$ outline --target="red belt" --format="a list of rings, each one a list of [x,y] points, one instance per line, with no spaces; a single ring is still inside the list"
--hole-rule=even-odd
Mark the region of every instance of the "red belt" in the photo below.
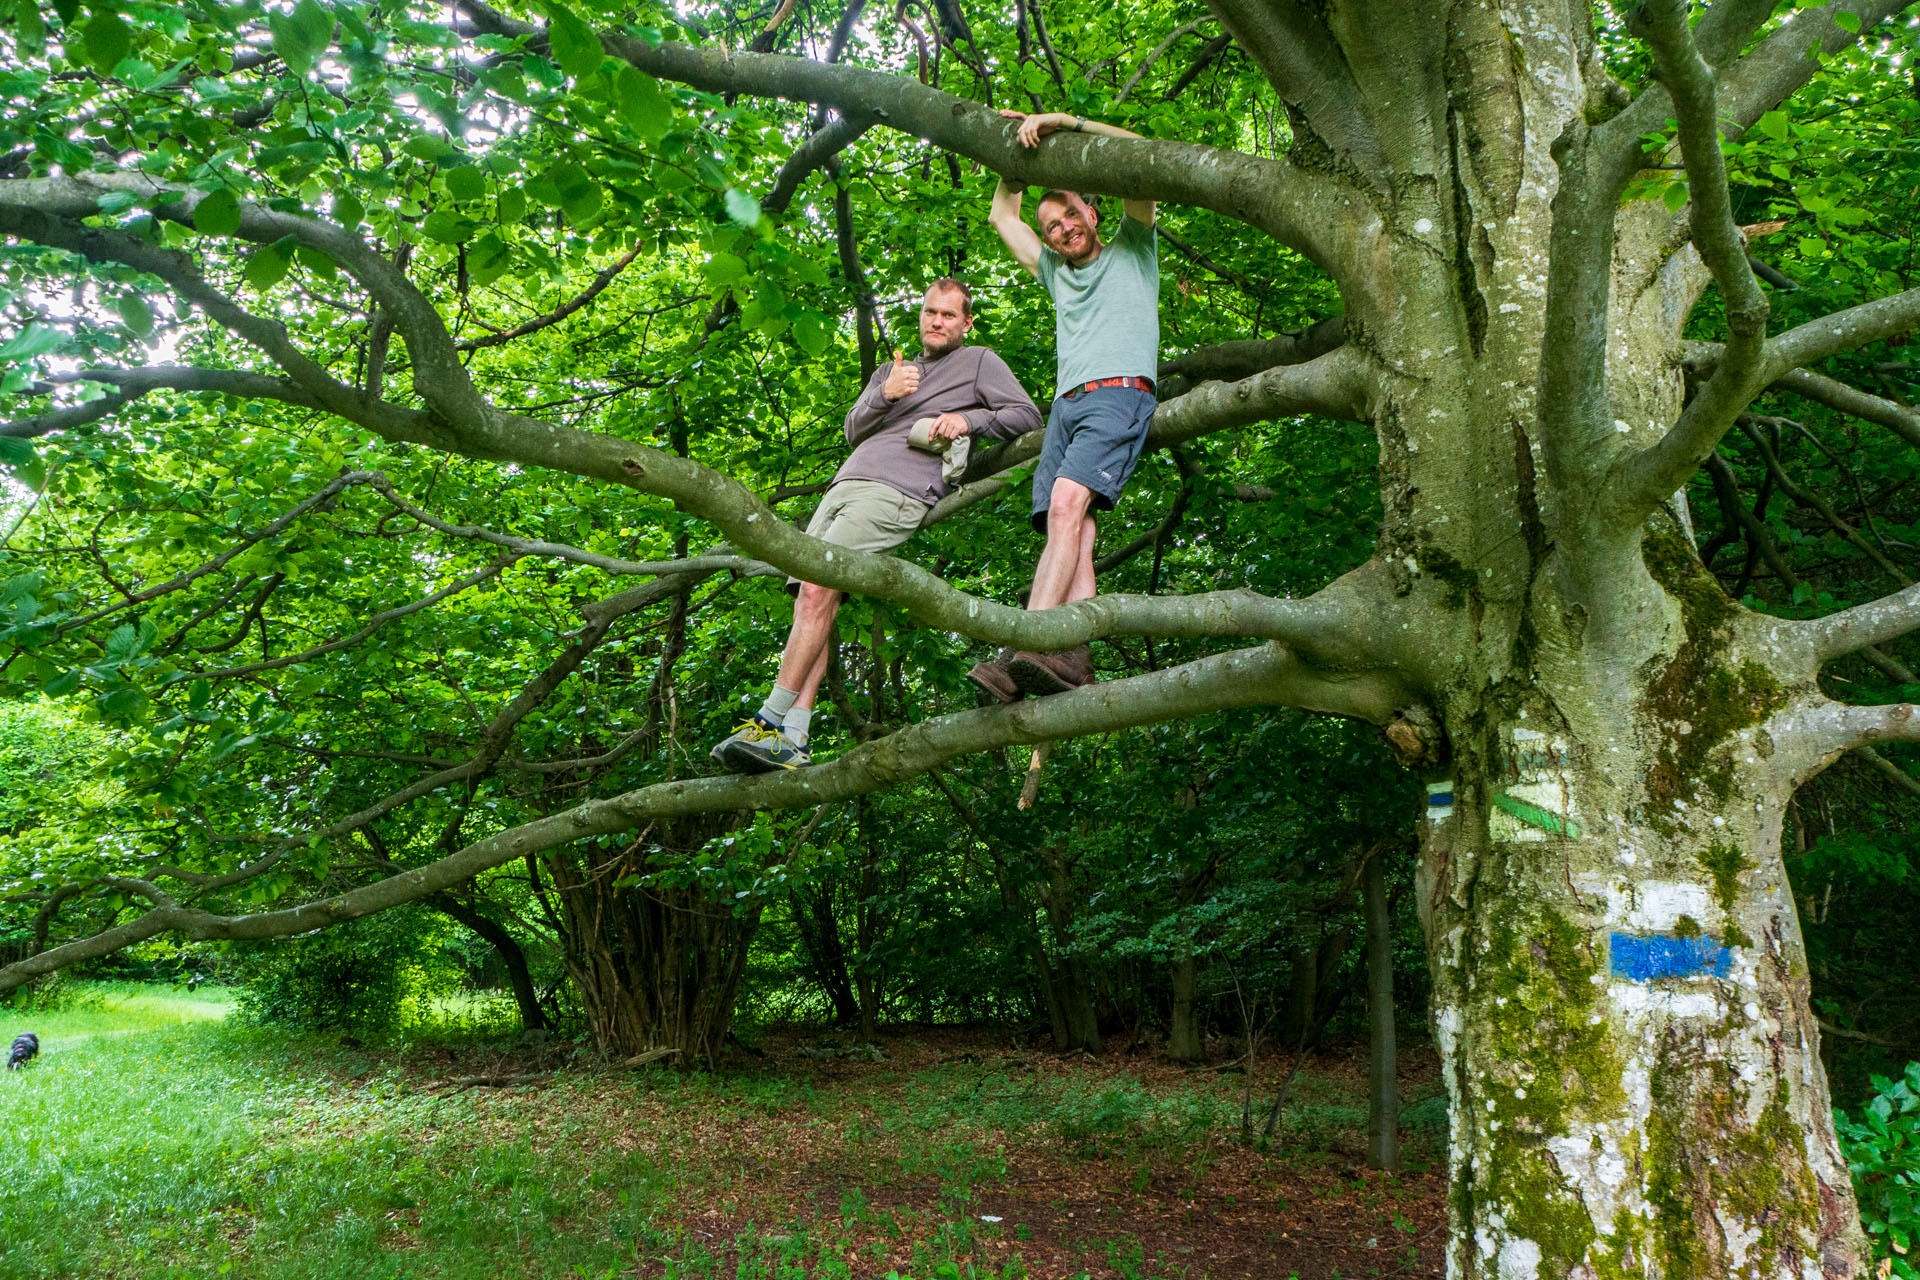
[[[1069,398],[1101,388],[1118,387],[1130,388],[1152,393],[1154,389],[1153,380],[1144,377],[1127,376],[1105,378],[1087,382],[1064,393],[1063,398]]]

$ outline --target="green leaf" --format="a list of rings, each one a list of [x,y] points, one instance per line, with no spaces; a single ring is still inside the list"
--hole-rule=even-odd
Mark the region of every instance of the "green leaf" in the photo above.
[[[506,246],[497,235],[489,232],[474,243],[468,252],[467,264],[473,284],[482,286],[491,283],[505,273],[511,263],[511,256]]]
[[[69,26],[73,24],[79,13],[79,0],[54,0],[54,8],[62,23]]]
[[[81,669],[75,668],[62,673],[42,685],[42,692],[52,697],[60,697],[71,693],[79,686],[82,676]]]
[[[654,77],[630,65],[622,65],[615,77],[615,101],[622,120],[650,145],[657,145],[672,123],[672,103]]]
[[[448,192],[458,202],[471,202],[483,199],[488,189],[484,173],[476,166],[467,165],[446,170],[442,177]]]
[[[39,455],[30,441],[11,437],[0,437],[0,466],[11,472],[15,479],[33,489],[39,489],[45,481],[45,461]]]
[[[1689,197],[1688,185],[1684,183],[1671,183],[1665,190],[1662,197],[1665,207],[1672,212],[1677,212],[1687,204]]]
[[[304,77],[311,68],[315,51],[310,47],[303,32],[297,23],[280,13],[268,13],[267,21],[273,49],[283,59],[291,73],[298,77]]]
[[[724,195],[724,204],[729,217],[736,222],[744,226],[751,227],[757,225],[761,216],[761,209],[757,200],[751,194],[736,188],[729,188]]]
[[[252,255],[245,268],[244,275],[248,285],[258,292],[266,292],[285,277],[290,265],[290,257],[276,244],[263,247]]]
[[[597,72],[605,55],[599,38],[581,18],[562,6],[554,5],[549,8],[549,24],[548,31],[553,57],[563,71],[577,80]]]
[[[206,195],[196,206],[193,213],[194,227],[204,234],[216,236],[227,236],[237,231],[241,220],[238,199],[230,189],[223,188]]]
[[[456,244],[472,238],[478,225],[471,220],[462,218],[450,209],[438,209],[429,214],[422,223],[422,231],[431,239],[439,243]]]
[[[1756,123],[1756,127],[1768,137],[1781,142],[1786,141],[1788,134],[1788,119],[1785,113],[1777,110],[1764,113]]]
[[[404,153],[424,160],[435,161],[454,153],[455,149],[446,139],[438,135],[422,134],[410,139],[400,147]]]
[[[334,260],[322,251],[302,243],[294,248],[294,259],[300,264],[322,281],[331,282],[337,278],[338,268]]]
[[[128,686],[116,689],[98,701],[97,705],[101,714],[110,718],[122,718],[132,715],[142,708],[146,702],[145,695],[137,688]]]
[[[316,0],[299,0],[292,11],[291,19],[303,38],[309,50],[317,53],[331,45],[334,25],[333,19]]]
[[[131,51],[132,33],[119,14],[109,9],[96,11],[81,31],[82,45],[95,68],[104,74],[109,74]]]
[[[828,349],[832,340],[832,330],[826,317],[818,311],[806,309],[794,320],[793,331],[796,342],[809,358],[818,358]]]
[[[527,193],[518,188],[508,188],[501,191],[498,202],[498,220],[506,224],[518,224],[525,216],[528,205]]]
[[[593,217],[603,205],[603,193],[588,171],[578,164],[565,163],[550,170],[546,176],[557,192],[559,205],[570,221],[577,225]]]
[[[139,336],[144,337],[150,333],[155,325],[152,310],[141,296],[129,293],[119,297],[116,302],[116,310],[129,329]]]
[[[365,218],[365,208],[351,190],[339,190],[334,195],[332,212],[334,220],[344,227],[352,229],[358,226]]]
[[[1842,29],[1851,33],[1857,34],[1861,28],[1861,21],[1858,15],[1848,11],[1837,10],[1832,16],[1834,24]]]
[[[725,287],[745,279],[747,272],[746,263],[734,254],[722,252],[714,254],[705,267],[705,274],[710,283],[719,287]]]
[[[55,350],[66,340],[60,331],[39,323],[35,322],[10,341],[0,346],[0,361],[15,362],[30,359]]]

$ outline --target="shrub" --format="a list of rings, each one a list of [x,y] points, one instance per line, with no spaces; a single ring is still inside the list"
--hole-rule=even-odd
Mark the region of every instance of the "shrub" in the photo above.
[[[390,1032],[404,1025],[428,1000],[450,988],[455,980],[440,949],[442,925],[422,911],[403,907],[292,939],[248,946],[251,973],[237,1000],[239,1016],[252,1023],[306,1030],[339,1030],[370,1036]]]
[[[1920,1270],[1914,1266],[1915,1245],[1920,1242],[1920,1062],[1909,1063],[1902,1080],[1892,1081],[1878,1075],[1871,1080],[1876,1093],[1866,1105],[1858,1122],[1836,1111],[1836,1124],[1852,1176],[1864,1228],[1884,1268],[1878,1273],[1906,1280],[1920,1280]]]

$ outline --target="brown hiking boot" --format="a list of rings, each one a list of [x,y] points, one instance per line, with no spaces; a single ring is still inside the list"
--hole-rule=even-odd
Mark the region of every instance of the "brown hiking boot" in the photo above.
[[[1013,682],[1022,690],[1035,696],[1043,696],[1072,690],[1094,682],[1089,646],[1084,644],[1073,649],[1045,654],[1021,651],[1014,654],[1007,667]]]
[[[1010,647],[1002,647],[994,658],[977,664],[967,674],[967,678],[975,685],[981,706],[1018,702],[1025,695],[1008,673],[1007,664],[1015,653]]]

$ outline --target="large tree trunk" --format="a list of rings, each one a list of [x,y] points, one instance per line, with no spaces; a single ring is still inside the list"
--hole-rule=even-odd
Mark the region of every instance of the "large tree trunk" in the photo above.
[[[1858,1255],[1847,1170],[1835,1143],[1799,928],[1779,857],[1781,788],[1739,768],[1686,779],[1685,800],[1671,793],[1667,760],[1630,761],[1632,729],[1595,737],[1546,720],[1544,707],[1524,725],[1509,723],[1459,748],[1451,812],[1437,805],[1422,847],[1422,899],[1435,982],[1432,1014],[1453,1106],[1453,1275],[1570,1274],[1580,1265],[1636,1274],[1802,1276],[1809,1261],[1830,1276],[1854,1275]],[[1750,732],[1735,753],[1758,748]]]
[[[1822,705],[1812,644],[1727,599],[1692,549],[1683,494],[1642,517],[1604,467],[1617,450],[1653,446],[1682,412],[1678,328],[1708,279],[1680,221],[1657,201],[1620,202],[1585,121],[1603,98],[1577,24],[1570,41],[1487,8],[1459,5],[1431,61],[1417,68],[1358,33],[1342,37],[1366,101],[1395,102],[1376,122],[1386,165],[1405,186],[1380,213],[1395,228],[1349,315],[1391,377],[1374,403],[1386,513],[1381,565],[1408,611],[1404,655],[1445,729],[1447,764],[1431,775],[1417,886],[1434,985],[1431,1014],[1452,1104],[1451,1277],[1852,1276],[1862,1255],[1847,1171],[1836,1147],[1798,925],[1779,854],[1781,815],[1793,788],[1832,755],[1809,730]]]

